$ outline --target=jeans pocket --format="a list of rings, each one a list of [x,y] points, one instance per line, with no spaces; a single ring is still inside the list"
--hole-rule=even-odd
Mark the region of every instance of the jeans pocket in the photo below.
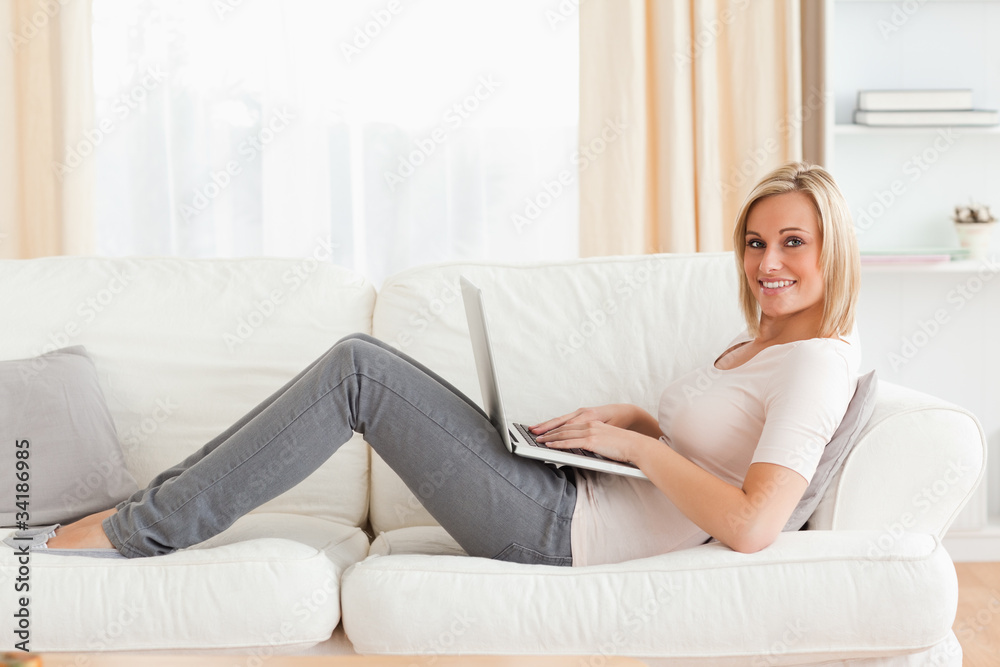
[[[541,553],[535,550],[516,543],[512,543],[492,559],[496,560],[526,564],[538,564],[560,566],[572,566],[572,556],[553,556]]]

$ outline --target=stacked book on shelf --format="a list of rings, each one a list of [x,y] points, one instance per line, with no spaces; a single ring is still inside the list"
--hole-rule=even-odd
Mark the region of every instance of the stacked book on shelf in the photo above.
[[[973,109],[972,89],[948,89],[944,90],[863,90],[858,92],[858,106],[854,116],[855,124],[874,126],[987,126],[1000,124],[1000,111]]]
[[[963,248],[903,248],[901,249],[869,250],[861,250],[861,260],[863,264],[873,264],[936,263],[962,260],[970,257],[970,250]]]

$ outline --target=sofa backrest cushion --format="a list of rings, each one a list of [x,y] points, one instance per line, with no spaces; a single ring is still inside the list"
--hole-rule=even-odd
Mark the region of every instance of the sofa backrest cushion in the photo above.
[[[91,356],[122,444],[127,468],[142,488],[160,471],[175,464],[220,433],[280,387],[343,336],[356,331],[369,332],[375,297],[373,286],[355,273],[312,259],[191,260],[167,258],[124,259],[59,257],[0,261],[0,359],[20,359],[69,345],[83,345]],[[368,508],[368,448],[358,436],[306,481],[256,510],[317,516],[356,526],[364,522]]]
[[[482,405],[458,278],[464,274],[483,290],[506,410],[510,419],[533,423],[587,405],[621,402],[634,403],[654,413],[663,388],[676,377],[712,360],[745,326],[737,304],[735,263],[731,252],[620,257],[525,265],[452,264],[422,267],[388,278],[379,293],[373,321],[373,333],[430,367]],[[404,485],[373,451],[370,519],[375,532],[436,523]]]

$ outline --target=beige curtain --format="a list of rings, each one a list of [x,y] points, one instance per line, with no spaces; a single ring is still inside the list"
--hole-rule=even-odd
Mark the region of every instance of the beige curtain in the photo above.
[[[659,252],[723,251],[732,249],[731,232],[737,211],[752,185],[769,170],[790,159],[802,159],[802,128],[809,116],[822,110],[823,96],[817,90],[813,101],[803,94],[800,42],[800,0],[590,0],[580,3],[581,57],[580,176],[581,256]]]
[[[83,154],[95,136],[91,58],[91,0],[7,0],[0,8],[0,31],[6,43],[0,49],[0,142],[6,149],[0,152],[0,258],[28,258],[51,255],[92,253],[95,245],[93,227],[93,160],[84,158],[67,169],[67,153]]]

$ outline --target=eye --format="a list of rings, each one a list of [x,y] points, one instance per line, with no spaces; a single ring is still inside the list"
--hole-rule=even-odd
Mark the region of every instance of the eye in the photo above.
[[[751,239],[746,242],[746,246],[750,248],[759,249],[764,247],[763,242],[759,239]]]
[[[804,244],[803,240],[797,237],[790,237],[786,242],[787,245],[791,245],[792,247],[796,247],[800,246]]]

